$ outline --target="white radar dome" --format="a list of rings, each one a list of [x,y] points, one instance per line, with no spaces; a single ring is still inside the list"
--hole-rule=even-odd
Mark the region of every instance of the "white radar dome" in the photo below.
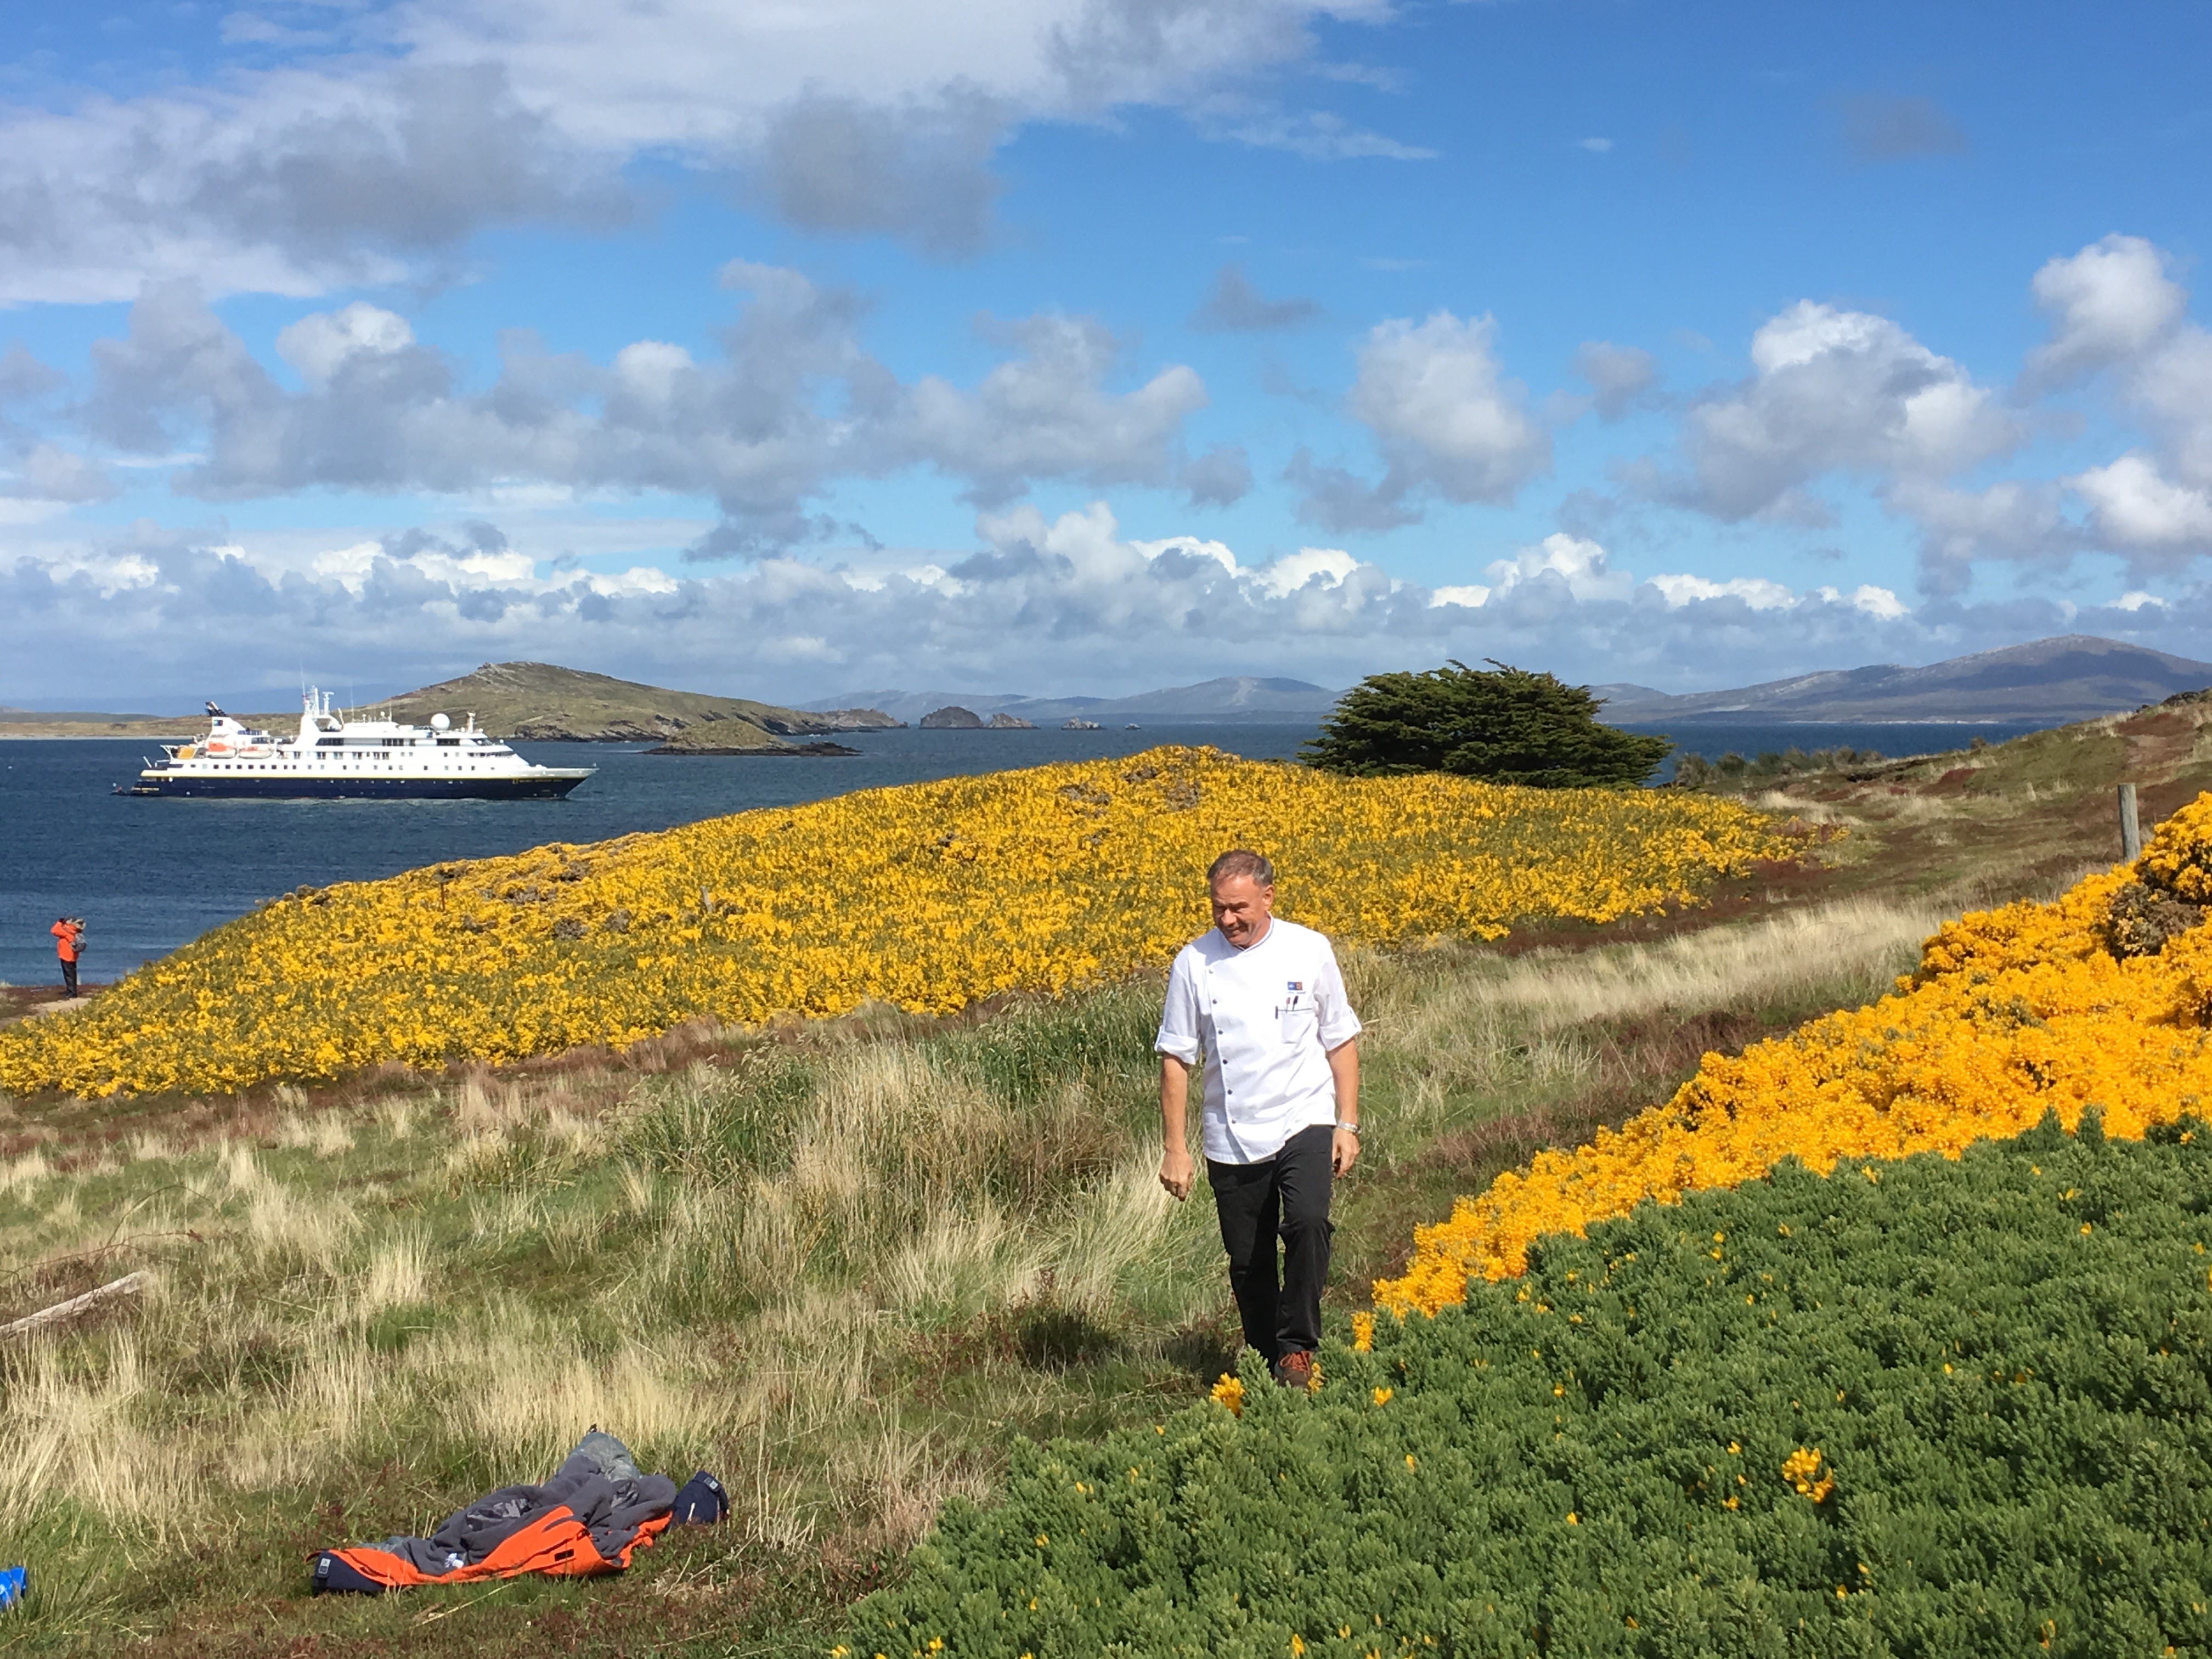
[[[433,730],[442,732],[450,728],[450,720],[448,716],[442,712],[433,714],[429,723]]]

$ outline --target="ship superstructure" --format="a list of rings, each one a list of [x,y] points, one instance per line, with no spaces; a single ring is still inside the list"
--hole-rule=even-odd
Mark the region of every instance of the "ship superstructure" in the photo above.
[[[299,732],[289,738],[248,727],[210,702],[209,734],[191,743],[162,745],[164,759],[148,764],[127,794],[210,798],[558,799],[594,773],[596,768],[549,768],[532,763],[476,726],[473,714],[458,728],[443,712],[433,715],[428,726],[342,717],[328,696],[313,689],[305,692]]]

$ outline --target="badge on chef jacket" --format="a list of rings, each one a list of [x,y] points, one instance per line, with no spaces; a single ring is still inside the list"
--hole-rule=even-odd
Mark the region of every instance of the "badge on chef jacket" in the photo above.
[[[1313,1012],[1312,1001],[1302,981],[1287,981],[1285,994],[1278,1011],[1282,1040],[1285,1044],[1297,1042],[1306,1029]]]

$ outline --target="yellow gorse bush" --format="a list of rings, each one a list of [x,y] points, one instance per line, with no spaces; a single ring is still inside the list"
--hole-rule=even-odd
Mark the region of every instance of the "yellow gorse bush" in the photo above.
[[[1948,922],[1924,945],[1919,970],[1875,1005],[1829,1016],[1732,1057],[1711,1054],[1673,1098],[1578,1148],[1540,1153],[1525,1171],[1502,1174],[1481,1196],[1459,1200],[1449,1221],[1417,1230],[1415,1255],[1403,1277],[1376,1284],[1376,1305],[1402,1316],[1462,1303],[1470,1273],[1494,1280],[1522,1273],[1530,1243],[1545,1233],[1577,1232],[1647,1200],[1671,1201],[1691,1191],[1737,1185],[1792,1156],[1824,1174],[1843,1161],[1891,1159],[1933,1150],[1954,1156],[1975,1139],[2022,1133],[2052,1110],[2069,1130],[2094,1105],[2107,1134],[2130,1139],[2212,1103],[2212,927],[2197,925],[2166,939],[2155,954],[2116,956],[2110,924],[2115,896],[2135,884],[2193,902],[2212,896],[2212,793],[2166,820],[2136,863],[2087,878],[2054,903],[2018,902]]]
[[[587,1043],[623,1047],[698,1016],[752,1024],[782,1011],[833,1017],[872,999],[919,1012],[948,1012],[1003,992],[1059,994],[1164,964],[1207,921],[1200,875],[1217,852],[1245,843],[1277,859],[1284,911],[1350,944],[1383,945],[1441,936],[1497,937],[1518,918],[1613,919],[1692,898],[1717,878],[1793,849],[1768,819],[1728,802],[1673,792],[1520,791],[1437,775],[1358,781],[1197,749],[1164,748],[1127,757],[856,793],[802,806],[757,811],[591,846],[563,845],[286,896],[129,975],[84,1012],[0,1031],[0,1088],[13,1092],[230,1091],[273,1079],[325,1079],[386,1061],[432,1067],[457,1059],[509,1060]]]

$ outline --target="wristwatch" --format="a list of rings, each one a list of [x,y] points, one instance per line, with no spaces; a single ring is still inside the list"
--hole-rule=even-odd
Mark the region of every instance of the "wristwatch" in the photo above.
[[[1356,1137],[1360,1132],[1360,1127],[1358,1123],[1338,1121],[1333,1125],[1335,1130],[1354,1133]]]

